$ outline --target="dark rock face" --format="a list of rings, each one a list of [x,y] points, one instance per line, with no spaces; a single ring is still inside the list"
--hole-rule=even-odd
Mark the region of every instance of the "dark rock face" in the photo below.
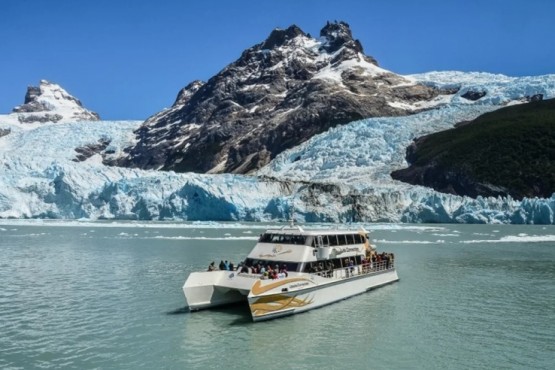
[[[326,38],[327,42],[322,45],[322,48],[329,53],[334,53],[345,46],[348,51],[359,53],[363,53],[363,48],[359,40],[354,40],[349,26],[346,22],[332,23],[328,22],[326,26],[320,31],[320,36]],[[372,57],[367,57],[373,64],[377,65],[377,62]]]
[[[77,154],[73,161],[76,162],[82,162],[96,154],[99,154],[107,148],[111,141],[110,139],[100,138],[97,143],[87,145],[83,147],[79,147],[74,149]]]
[[[11,133],[11,129],[4,129],[0,128],[0,137],[6,136],[7,135]]]
[[[431,135],[426,135],[416,139],[406,148],[406,161],[411,164],[409,168],[393,171],[391,175],[393,179],[416,185],[423,185],[444,193],[469,196],[475,198],[480,195],[483,196],[505,196],[509,194],[508,189],[490,184],[478,182],[474,177],[468,175],[464,168],[446,167],[440,164],[435,160],[419,165],[415,165],[418,159],[419,150]],[[465,122],[465,124],[471,124],[471,122]]]
[[[469,90],[460,96],[468,100],[475,101],[479,100],[480,99],[486,95],[486,92],[484,91],[473,91]]]
[[[301,35],[306,36],[304,32],[297,26],[293,25],[285,30],[279,29],[274,29],[264,43],[262,43],[261,48],[262,50],[267,49],[271,50],[277,47],[283,46],[286,42],[296,37]]]
[[[24,103],[23,105],[15,107],[12,111],[15,113],[28,112],[35,112],[48,111],[52,109],[42,102],[38,102],[38,98],[41,94],[40,88],[33,86],[29,86],[26,93]]]
[[[465,195],[474,198],[478,196],[506,196],[510,193],[508,189],[501,186],[479,182],[471,176],[467,175],[464,170],[449,169],[433,163],[425,166],[412,166],[406,169],[394,171],[391,175],[393,179],[417,185],[424,185],[432,188],[440,192],[458,195]]]
[[[549,198],[555,191],[555,99],[542,100],[536,97],[536,101],[505,107],[483,115],[473,120],[457,124],[455,128],[416,138],[406,151],[406,157],[409,167],[391,173],[391,178],[412,184],[430,187],[441,192],[473,197],[482,196],[510,196],[515,199],[539,197]]]
[[[53,122],[55,123],[60,121],[64,117],[59,114],[53,114],[47,113],[45,114],[36,114],[22,115],[18,117],[19,122],[24,123],[37,123],[35,122],[42,123]]]
[[[544,97],[543,94],[537,94],[527,97],[527,101],[530,102],[542,101]]]
[[[205,83],[197,81],[187,86],[181,91],[172,107],[149,118],[135,133],[138,140],[136,145],[126,150],[126,156],[105,163],[139,168],[216,173],[249,173],[265,165],[278,154],[332,127],[367,117],[404,115],[414,113],[412,109],[401,108],[411,103],[430,100],[439,94],[434,88],[416,84],[400,76],[379,68],[376,61],[362,53],[362,44],[352,38],[351,30],[345,22],[327,24],[322,30],[320,40],[313,39],[296,26],[274,30],[265,41],[244,51],[241,57]]]
[[[486,196],[505,196],[509,193],[505,188],[478,182],[472,177],[467,175],[464,169],[446,168],[435,161],[422,165],[414,165],[418,158],[418,150],[429,136],[424,136],[414,140],[406,150],[406,160],[412,165],[405,169],[396,170],[391,173],[393,179],[416,185],[423,185],[444,193],[459,195],[466,195],[475,198],[479,195]]]

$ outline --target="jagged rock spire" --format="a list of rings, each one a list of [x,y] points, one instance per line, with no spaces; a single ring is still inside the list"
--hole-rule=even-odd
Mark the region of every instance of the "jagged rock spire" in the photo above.
[[[353,39],[351,30],[349,25],[345,22],[336,22],[332,23],[328,22],[322,29],[320,32],[320,36],[326,38],[328,41],[325,47],[328,52],[332,53],[340,49],[341,47],[346,46],[351,48],[358,52],[364,52],[361,43],[357,40]]]
[[[193,95],[206,83],[204,82],[199,80],[195,80],[182,89],[180,90],[174,103],[174,105],[182,105],[187,103],[187,102],[191,97]]]
[[[263,49],[272,49],[276,47],[282,46],[285,42],[296,37],[300,35],[307,36],[297,25],[293,25],[284,30],[277,28],[273,30],[267,39],[263,43],[261,47]]]

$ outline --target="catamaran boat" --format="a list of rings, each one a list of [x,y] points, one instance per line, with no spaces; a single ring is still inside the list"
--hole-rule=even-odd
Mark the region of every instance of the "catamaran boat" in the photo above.
[[[354,230],[305,230],[301,227],[290,225],[282,228],[267,230],[260,238],[245,260],[234,270],[217,270],[191,273],[185,282],[183,289],[188,307],[192,311],[241,302],[248,302],[253,321],[260,321],[298,313],[329,304],[399,280],[395,266],[395,259],[392,253],[378,253],[370,243],[368,234],[364,229]]]

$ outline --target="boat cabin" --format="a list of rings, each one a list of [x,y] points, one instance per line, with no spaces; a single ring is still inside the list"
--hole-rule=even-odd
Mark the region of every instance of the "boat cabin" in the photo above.
[[[373,250],[370,245],[367,232],[363,230],[314,230],[306,231],[299,227],[270,230],[260,235],[258,242],[242,265],[250,267],[261,266],[279,267],[280,270],[284,268],[288,271],[305,272],[313,273],[331,270],[352,265],[360,265],[364,259],[369,258]]]

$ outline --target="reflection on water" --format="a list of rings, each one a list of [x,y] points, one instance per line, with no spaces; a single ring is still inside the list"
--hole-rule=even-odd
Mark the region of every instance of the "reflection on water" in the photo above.
[[[167,315],[177,315],[186,314],[190,313],[190,311],[187,306],[170,311],[166,312]]]

